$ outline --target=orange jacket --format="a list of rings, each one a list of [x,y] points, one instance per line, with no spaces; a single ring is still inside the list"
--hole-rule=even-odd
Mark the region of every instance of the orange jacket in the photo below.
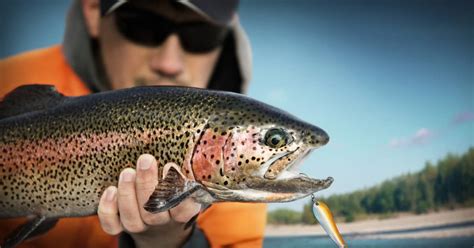
[[[33,83],[38,84],[54,84],[60,93],[70,96],[77,96],[89,94],[89,90],[66,62],[60,46],[54,46],[49,48],[41,49],[14,56],[0,61],[0,98],[20,85]],[[200,215],[197,222],[199,227],[203,230],[212,247],[261,247],[263,243],[264,228],[266,220],[266,204],[226,203],[217,203]],[[106,235],[101,228],[97,216],[92,216],[81,218],[62,218],[51,231],[44,235],[23,243],[20,247],[117,247],[117,237]],[[26,219],[9,219],[0,221],[0,241],[9,233]]]

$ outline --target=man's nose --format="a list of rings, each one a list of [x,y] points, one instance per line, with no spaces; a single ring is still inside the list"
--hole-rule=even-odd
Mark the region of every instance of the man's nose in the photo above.
[[[164,76],[171,77],[175,77],[179,75],[182,71],[184,67],[184,51],[181,46],[178,36],[175,34],[171,34],[161,45],[154,53],[150,61],[150,66],[152,70]]]

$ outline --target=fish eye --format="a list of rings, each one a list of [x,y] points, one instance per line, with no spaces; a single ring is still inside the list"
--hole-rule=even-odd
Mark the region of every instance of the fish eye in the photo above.
[[[288,144],[291,140],[289,136],[284,130],[277,128],[272,128],[274,129],[270,129],[266,132],[264,140],[266,145],[273,148],[279,148]]]

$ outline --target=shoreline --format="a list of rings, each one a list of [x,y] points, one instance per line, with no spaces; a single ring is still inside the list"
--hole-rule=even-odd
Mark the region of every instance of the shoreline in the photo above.
[[[388,239],[411,238],[434,238],[465,237],[474,236],[474,208],[462,208],[464,209],[446,210],[418,215],[404,213],[392,218],[382,219],[373,219],[365,220],[349,223],[338,223],[338,228],[343,236],[353,239]],[[312,236],[328,236],[320,225],[267,225],[265,232],[265,237]]]

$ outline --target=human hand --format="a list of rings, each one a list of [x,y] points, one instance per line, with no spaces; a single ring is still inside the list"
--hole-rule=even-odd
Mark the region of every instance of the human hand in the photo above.
[[[101,197],[98,210],[98,214],[102,229],[107,233],[111,235],[116,235],[123,231],[129,233],[134,240],[137,247],[146,247],[160,245],[160,247],[176,247],[181,245],[187,238],[190,234],[192,228],[184,229],[184,225],[201,210],[201,205],[189,198],[185,200],[177,206],[168,211],[154,214],[146,211],[143,207],[154,190],[158,182],[158,175],[157,160],[151,155],[145,154],[140,156],[137,162],[137,171],[131,168],[127,168],[122,171],[119,179],[118,188],[114,186],[107,188]]]

